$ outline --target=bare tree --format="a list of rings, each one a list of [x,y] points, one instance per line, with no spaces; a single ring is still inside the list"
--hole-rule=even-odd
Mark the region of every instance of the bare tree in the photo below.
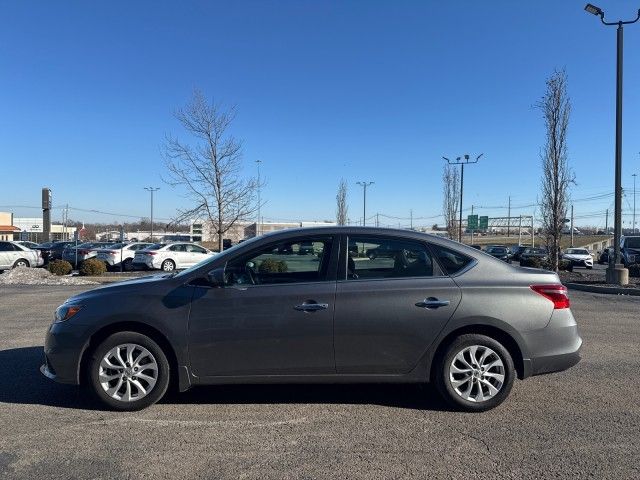
[[[245,178],[241,175],[242,165],[242,144],[228,132],[229,128],[235,117],[235,108],[224,109],[218,104],[208,102],[202,93],[196,90],[191,100],[185,107],[176,110],[174,115],[191,138],[188,142],[180,140],[176,137],[168,136],[165,143],[165,163],[168,170],[168,178],[164,179],[169,185],[183,187],[186,191],[186,195],[193,203],[193,207],[178,211],[176,222],[197,218],[203,218],[210,223],[213,233],[217,236],[219,251],[223,250],[223,235],[239,222],[246,220],[257,210],[256,193],[258,185],[257,179]]]
[[[348,208],[347,203],[348,189],[347,182],[343,179],[341,179],[339,184],[337,193],[336,198],[337,203],[336,214],[336,223],[339,225],[346,225],[348,217]]]
[[[443,171],[443,213],[445,225],[449,238],[454,239],[458,239],[458,230],[459,226],[457,221],[460,195],[460,179],[459,170],[454,166],[445,163]]]
[[[542,222],[542,229],[550,255],[551,268],[557,271],[559,262],[560,244],[567,211],[569,195],[569,187],[574,181],[574,176],[568,166],[567,145],[567,132],[571,109],[571,104],[567,92],[567,76],[564,70],[556,70],[546,81],[546,92],[536,106],[542,111],[546,130],[546,141],[540,155],[542,160],[541,197],[540,207]]]

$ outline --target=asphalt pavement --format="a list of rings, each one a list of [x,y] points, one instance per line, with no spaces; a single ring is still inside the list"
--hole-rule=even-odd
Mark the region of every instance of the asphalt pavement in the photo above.
[[[202,387],[171,397],[144,411],[124,414],[104,410],[79,388],[52,383],[39,374],[43,337],[56,306],[83,287],[1,286],[0,297],[0,479],[137,478],[291,478],[381,479],[396,478],[486,478],[549,478],[640,479],[640,401],[639,351],[640,337],[640,298],[571,292],[572,306],[584,339],[583,361],[570,371],[516,382],[510,398],[498,409],[477,415],[449,411],[431,388],[412,385],[328,385]]]

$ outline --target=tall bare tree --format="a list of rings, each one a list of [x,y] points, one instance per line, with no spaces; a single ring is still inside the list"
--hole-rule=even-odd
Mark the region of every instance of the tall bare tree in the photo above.
[[[540,206],[542,222],[542,230],[545,237],[550,256],[551,268],[557,271],[558,267],[560,250],[560,243],[565,222],[569,197],[569,187],[574,181],[574,176],[568,165],[567,144],[567,132],[571,109],[571,104],[567,92],[567,76],[565,70],[557,70],[546,80],[546,92],[536,106],[540,109],[543,115],[546,131],[546,141],[540,155],[542,163],[541,198]]]
[[[336,223],[339,225],[346,225],[348,217],[348,208],[347,204],[348,190],[347,182],[342,178],[339,183],[336,198],[337,205],[336,210]]]
[[[460,226],[457,224],[460,193],[460,176],[459,171],[454,165],[445,164],[443,171],[443,213],[445,225],[449,238],[454,239],[458,239],[458,230]]]
[[[210,223],[213,233],[217,236],[219,251],[223,250],[223,235],[239,222],[249,219],[257,209],[256,195],[258,184],[257,179],[242,177],[242,144],[228,132],[235,117],[235,108],[225,109],[218,104],[208,101],[200,91],[195,90],[191,100],[185,107],[177,109],[174,114],[190,138],[187,142],[170,135],[166,137],[165,146],[165,163],[168,170],[168,178],[164,179],[171,186],[185,188],[186,196],[194,203],[191,208],[178,211],[177,221],[196,218],[203,218]]]

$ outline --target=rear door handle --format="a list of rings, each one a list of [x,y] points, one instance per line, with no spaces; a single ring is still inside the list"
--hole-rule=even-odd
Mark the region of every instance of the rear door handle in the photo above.
[[[294,309],[298,311],[309,312],[313,312],[326,309],[330,306],[326,303],[317,303],[305,302],[305,303],[295,306]]]
[[[424,300],[416,303],[415,302],[415,306],[422,308],[431,309],[436,309],[440,307],[448,306],[451,302],[448,300],[439,300],[434,297],[429,297]]]

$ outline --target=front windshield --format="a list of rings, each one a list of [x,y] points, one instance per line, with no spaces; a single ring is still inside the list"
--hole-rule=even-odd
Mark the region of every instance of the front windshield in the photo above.
[[[506,253],[506,248],[498,247],[492,247],[487,249],[487,253],[502,254]]]
[[[574,254],[585,255],[589,253],[584,249],[568,249],[567,252],[567,254]]]
[[[640,237],[627,237],[625,240],[625,247],[627,248],[640,249]]]

